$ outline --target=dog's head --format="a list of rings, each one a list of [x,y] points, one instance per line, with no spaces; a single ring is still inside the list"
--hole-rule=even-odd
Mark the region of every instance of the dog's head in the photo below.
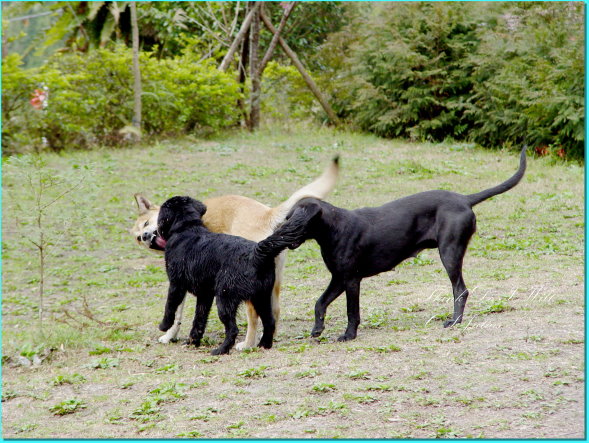
[[[157,226],[157,233],[155,241],[160,248],[165,248],[165,245],[171,234],[181,231],[190,226],[202,225],[202,217],[206,211],[206,206],[201,202],[187,196],[177,196],[169,199],[161,206],[158,217]]]
[[[297,225],[301,227],[301,233],[297,235],[297,239],[292,244],[287,247],[290,249],[296,249],[309,238],[314,238],[317,226],[317,222],[321,217],[322,211],[323,211],[320,200],[313,198],[304,198],[297,203],[287,214],[285,223]]]
[[[158,205],[152,204],[146,197],[141,194],[136,194],[134,195],[138,208],[138,217],[130,231],[130,232],[135,238],[138,244],[142,245],[149,249],[162,253],[164,249],[157,245],[156,241],[157,233],[157,222],[160,209]]]

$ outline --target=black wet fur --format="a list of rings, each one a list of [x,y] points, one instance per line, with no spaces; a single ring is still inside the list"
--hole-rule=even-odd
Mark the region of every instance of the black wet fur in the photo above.
[[[211,353],[215,355],[228,353],[234,344],[238,333],[236,314],[239,303],[249,299],[262,321],[264,330],[259,347],[272,348],[275,325],[271,305],[271,295],[275,277],[275,258],[283,249],[300,245],[305,226],[299,220],[307,215],[303,212],[278,228],[274,234],[258,243],[236,236],[214,233],[205,228],[201,219],[207,207],[201,202],[188,197],[172,197],[161,206],[158,219],[158,233],[167,242],[165,246],[165,262],[170,285],[163,319],[158,329],[166,332],[173,324],[176,311],[188,291],[197,297],[196,311],[188,342],[200,346],[210,310],[215,296],[219,316],[225,327],[225,341]]]

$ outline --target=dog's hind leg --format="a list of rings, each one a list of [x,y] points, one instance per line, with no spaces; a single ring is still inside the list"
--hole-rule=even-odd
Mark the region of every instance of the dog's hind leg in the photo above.
[[[276,335],[280,313],[280,304],[279,300],[280,294],[280,289],[286,258],[286,254],[284,250],[275,260],[275,281],[272,290],[272,312],[275,326],[274,335]],[[251,348],[255,346],[257,326],[258,324],[258,314],[250,301],[246,301],[246,310],[248,326],[245,340],[237,344],[235,348],[240,351],[246,349]]]
[[[259,315],[263,325],[263,334],[259,343],[257,347],[262,347],[268,349],[272,347],[273,343],[273,339],[275,332],[275,321],[273,315],[273,311],[271,303],[268,302],[271,300],[263,300],[257,299],[254,303],[255,308]]]
[[[444,326],[445,328],[462,322],[466,303],[469,294],[462,276],[462,270],[463,260],[469,240],[475,230],[474,215],[472,221],[467,224],[465,230],[464,228],[454,232],[453,235],[446,235],[441,240],[439,244],[439,250],[441,259],[451,281],[453,291],[454,307],[452,319],[445,321]]]
[[[227,299],[221,301],[221,297],[217,293],[217,308],[219,317],[225,327],[225,340],[220,346],[211,352],[213,355],[228,354],[234,344],[239,331],[236,324],[236,317],[237,305],[235,305],[230,301],[232,297],[229,293]]]
[[[189,345],[199,346],[204,333],[214,297],[212,294],[202,294],[197,297],[197,303],[195,309],[195,314],[191,331],[190,331],[188,340],[185,343]]]
[[[332,275],[332,278],[327,288],[317,301],[315,307],[315,323],[311,333],[312,338],[320,336],[324,329],[324,321],[327,307],[344,291],[345,287],[343,280],[340,278]]]
[[[360,279],[356,279],[354,280],[346,281],[345,287],[346,291],[346,298],[348,322],[347,328],[344,334],[338,337],[338,341],[347,341],[355,339],[357,334],[357,329],[360,323],[360,307],[359,303],[360,289]]]
[[[255,346],[256,339],[256,335],[258,320],[258,314],[255,309],[253,305],[249,300],[245,302],[246,307],[247,327],[246,336],[244,341],[237,344],[236,347],[237,350],[242,350],[252,348]]]
[[[172,342],[177,341],[177,337],[179,332],[182,318],[183,309],[186,302],[186,296],[179,306],[176,312],[175,317],[174,323],[170,329],[162,336],[157,340],[161,343],[166,344],[172,341]]]

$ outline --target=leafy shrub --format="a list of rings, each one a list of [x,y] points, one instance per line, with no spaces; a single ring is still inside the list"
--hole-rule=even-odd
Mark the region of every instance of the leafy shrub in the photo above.
[[[145,77],[143,100],[144,126],[149,133],[188,132],[200,128],[210,128],[214,130],[233,125],[238,121],[238,111],[236,103],[240,95],[238,84],[231,73],[220,73],[213,62],[204,62],[198,63],[187,56],[179,58],[158,60],[150,57],[144,65],[142,73]]]
[[[354,32],[362,37],[351,42],[348,66],[350,75],[345,79],[353,96],[347,98],[347,111],[360,128],[388,137],[407,137],[417,139],[441,140],[447,137],[461,137],[470,124],[464,114],[466,99],[473,86],[470,78],[472,67],[465,58],[477,43],[476,22],[468,13],[468,6],[458,3],[448,5],[441,3],[417,3],[413,4],[379,4],[369,8],[360,10],[354,18]]]
[[[45,136],[51,149],[59,150],[69,147],[85,147],[95,144],[114,145],[122,141],[122,134],[118,131],[131,122],[133,102],[132,88],[133,80],[131,70],[131,53],[119,46],[114,52],[102,49],[87,54],[56,54],[41,71],[41,76],[47,76],[50,93],[48,106],[44,112]],[[54,71],[60,74],[58,78],[51,75]]]
[[[332,103],[339,115],[360,128],[383,136],[438,141],[446,139],[473,141],[487,147],[529,144],[542,154],[553,151],[561,157],[582,158],[584,139],[584,24],[582,3],[536,3],[532,2],[498,3],[417,3],[385,3],[351,4],[347,7],[347,23],[343,31],[331,35],[318,56],[325,62],[320,84],[331,96]]]
[[[112,50],[99,49],[86,54],[56,54],[39,70],[22,70],[19,57],[10,56],[3,60],[3,140],[6,153],[20,152],[31,146],[39,149],[46,145],[51,149],[84,148],[96,145],[117,145],[125,141],[124,128],[130,125],[133,114],[133,97],[132,52],[121,44]],[[159,60],[147,53],[142,53],[140,58],[143,88],[143,131],[148,134],[177,133],[207,128],[215,130],[234,124],[237,117],[235,106],[239,93],[238,86],[230,74],[221,72],[208,62],[197,63],[187,57],[170,60]],[[33,90],[45,86],[50,91],[46,109],[34,109],[28,102]],[[27,136],[18,140],[16,134],[23,134]]]
[[[27,130],[40,126],[40,121],[38,115],[30,104],[29,100],[35,88],[38,87],[37,82],[36,70],[26,70],[22,69],[23,61],[19,54],[11,54],[2,59],[2,144],[5,152],[7,146],[13,145],[20,145],[27,141]]]
[[[287,66],[271,61],[266,68],[262,80],[262,112],[265,117],[274,120],[290,121],[292,119],[306,119],[312,116],[318,106],[314,97],[310,92],[299,72],[294,66]]]
[[[551,146],[562,156],[565,152],[570,157],[583,158],[584,130],[584,31],[583,8],[581,4],[568,3],[550,4],[518,3],[517,7],[501,16],[496,22],[489,22],[487,32],[481,32],[482,42],[477,53],[473,55],[475,87],[473,91],[471,112],[476,123],[471,133],[471,138],[480,144],[493,145],[527,143],[535,147]]]

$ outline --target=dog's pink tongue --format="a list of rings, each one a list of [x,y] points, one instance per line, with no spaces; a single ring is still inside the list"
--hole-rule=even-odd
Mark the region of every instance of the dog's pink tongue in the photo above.
[[[166,240],[159,236],[157,236],[155,240],[155,242],[159,247],[164,248],[165,248],[166,244]]]

